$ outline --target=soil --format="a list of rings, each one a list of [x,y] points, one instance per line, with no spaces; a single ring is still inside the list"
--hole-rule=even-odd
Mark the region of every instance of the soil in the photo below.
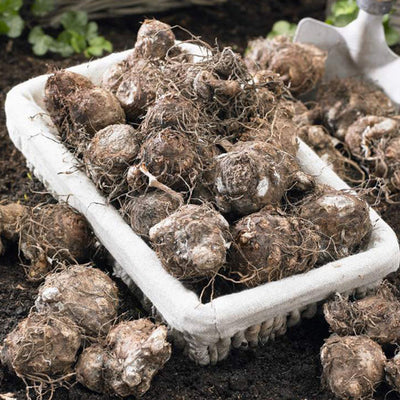
[[[198,367],[176,349],[171,359],[156,377],[144,400],[157,399],[195,400],[202,399],[328,400],[335,397],[322,388],[320,382],[321,369],[319,359],[319,351],[324,339],[329,336],[328,326],[320,315],[289,330],[287,335],[254,350],[232,352],[228,359],[215,366]],[[267,34],[275,20],[284,19],[296,22],[307,15],[323,19],[325,0],[277,1],[262,1],[229,0],[226,4],[216,7],[196,7],[159,14],[153,16],[173,25],[182,26],[212,44],[217,38],[221,46],[229,45],[241,52],[245,49],[248,39]],[[86,61],[82,56],[75,56],[65,60],[55,57],[34,58],[25,37],[11,42],[1,37],[0,45],[0,202],[18,201],[31,205],[54,201],[41,184],[30,175],[23,156],[19,153],[9,140],[5,124],[4,103],[6,94],[11,87],[34,76],[60,68]],[[37,292],[37,284],[27,282],[15,248],[10,248],[4,256],[0,257],[0,342],[31,309]],[[145,15],[100,22],[100,32],[113,42],[116,51],[132,47],[140,20],[154,15]],[[0,367],[0,395],[9,392],[17,399],[25,399],[25,388],[23,382]],[[54,400],[80,399],[105,400],[111,398],[106,395],[93,394],[77,383],[69,390],[61,388],[54,393]],[[143,311],[122,283],[118,282],[121,293],[121,311],[127,319],[143,315]],[[400,235],[400,216],[398,204],[386,208],[384,216]],[[400,398],[385,385],[382,385],[374,398],[388,400]],[[184,38],[184,32],[177,29],[178,38]]]

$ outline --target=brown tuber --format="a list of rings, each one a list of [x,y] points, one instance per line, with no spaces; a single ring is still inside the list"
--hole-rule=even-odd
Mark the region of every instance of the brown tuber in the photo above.
[[[175,36],[171,29],[170,25],[154,19],[152,20],[146,19],[143,23],[138,31],[136,44],[135,44],[133,56],[137,58],[152,59],[162,59],[166,56],[168,51],[175,43]]]
[[[17,203],[11,203],[6,205],[0,205],[0,256],[5,251],[4,242],[3,244],[2,239],[8,240],[14,242],[18,240],[19,233],[21,228],[21,223],[28,213],[28,209],[27,207]]]
[[[63,316],[56,314],[45,314],[31,313],[26,319],[22,320],[12,332],[8,334],[4,341],[0,354],[1,362],[22,379],[32,381],[37,383],[52,384],[57,382],[57,378],[66,379],[68,375],[72,376],[72,368],[77,356],[77,353],[81,345],[81,337],[78,329],[71,320]]]
[[[117,316],[118,304],[118,291],[114,282],[104,273],[96,268],[92,268],[82,265],[75,265],[61,272],[48,275],[44,283],[40,288],[35,304],[37,310],[42,313],[57,313],[72,320],[84,335],[94,337],[106,335]]]
[[[314,224],[314,228],[321,236],[320,262],[324,262],[348,256],[362,249],[368,243],[372,229],[369,213],[369,208],[366,202],[355,195],[344,191],[340,191],[326,186],[320,186],[310,195],[304,198],[299,206],[298,215],[302,218],[309,221]]]
[[[108,335],[105,348],[96,344],[84,350],[80,357],[76,367],[77,380],[95,392],[113,394],[123,397],[132,395],[141,396],[149,389],[153,376],[163,367],[170,357],[171,353],[171,345],[166,341],[167,329],[163,326],[157,326],[147,319],[122,322],[112,328]]]
[[[43,278],[51,269],[53,260],[65,262],[84,262],[89,260],[94,239],[93,235],[85,218],[66,205],[56,204],[49,204],[51,205],[38,206],[30,210],[28,214],[22,222],[20,236],[20,250],[25,258],[29,260],[30,264],[27,272],[29,278],[34,280]]]
[[[141,143],[141,136],[131,125],[120,124],[118,125],[110,125],[103,129],[97,132],[91,140],[83,155],[84,162],[87,172],[97,187],[112,198],[127,190],[126,183],[126,174],[129,167],[135,160],[139,152]]]
[[[60,132],[62,140],[66,141],[69,145],[81,152],[86,138],[92,136],[96,131],[100,130],[109,125],[125,122],[125,115],[117,98],[110,92],[93,84],[86,77],[69,71],[61,70],[48,78],[45,88],[45,104],[53,120]]]
[[[160,182],[176,190],[189,190],[193,185],[200,173],[201,167],[200,159],[195,147],[197,143],[193,143],[186,135],[179,131],[172,128],[166,128],[159,131],[155,131],[149,135],[142,145],[139,155],[139,165],[145,165],[148,171]],[[142,173],[134,166],[128,173],[128,183],[133,190],[143,191],[146,187],[146,180]]]
[[[389,384],[392,388],[398,392],[400,392],[400,353],[397,353],[392,359],[388,360],[385,366],[386,379]]]
[[[332,131],[333,135],[342,140],[343,140],[348,127],[358,118],[366,115],[389,116],[395,114],[395,106],[382,90],[370,82],[364,81],[354,78],[344,78],[342,79],[335,79],[327,83],[320,86],[317,95],[318,108],[325,123]]]
[[[388,286],[381,286],[375,295],[371,295],[359,300],[352,302],[346,299],[339,297],[331,301],[324,304],[324,312],[325,318],[333,332],[342,335],[357,335],[362,334],[381,344],[394,343],[400,343],[400,303],[394,295]]]
[[[396,192],[400,191],[400,141],[399,137],[400,129],[400,124],[399,120],[393,118],[374,116],[365,116],[355,121],[348,129],[346,133],[345,141],[349,148],[351,153],[370,173],[372,177],[379,178],[383,178],[387,185],[389,192]]]
[[[149,229],[171,214],[180,206],[180,203],[176,197],[174,197],[167,193],[160,191],[152,191],[132,198],[127,201],[124,208],[124,214],[126,214],[131,227],[138,234],[146,238],[149,238]]]
[[[306,272],[314,267],[318,259],[319,245],[319,235],[311,229],[309,224],[301,219],[287,215],[280,210],[267,207],[256,213],[251,214],[239,220],[233,227],[233,234],[234,244],[231,258],[232,272],[235,276],[239,276],[239,281],[250,287],[258,286],[263,283],[281,279],[293,275]]]
[[[386,358],[380,346],[366,336],[348,336],[342,337],[334,335],[327,339],[321,349],[321,361],[323,369],[322,381],[339,399],[355,399],[360,400],[368,398],[372,398],[374,390],[383,379],[384,375],[384,367]]]
[[[179,279],[210,277],[216,274],[226,261],[226,252],[230,245],[229,224],[220,214],[207,205],[185,205],[150,229],[150,240],[162,262],[164,267],[170,274]]]
[[[245,61],[249,69],[253,72],[260,70],[270,70],[280,74],[284,82],[289,86],[289,90],[295,95],[300,95],[308,92],[313,89],[323,76],[327,54],[313,45],[300,43],[293,43],[290,38],[284,36],[280,36],[273,39],[268,39],[260,38],[249,42],[245,57]]]
[[[259,141],[239,142],[233,146],[231,150],[216,157],[215,166],[215,181],[214,186],[216,203],[221,212],[226,213],[233,212],[239,215],[245,215],[259,210],[266,205],[279,203],[287,189],[296,181],[299,168],[294,158],[273,144],[257,140]]]

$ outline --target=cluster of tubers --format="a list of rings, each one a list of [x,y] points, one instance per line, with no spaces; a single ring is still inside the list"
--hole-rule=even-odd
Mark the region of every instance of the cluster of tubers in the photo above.
[[[326,262],[360,251],[367,242],[372,228],[366,203],[355,196],[316,184],[314,178],[303,173],[296,159],[299,137],[308,110],[292,96],[307,93],[315,87],[323,75],[326,54],[312,45],[295,44],[284,38],[253,41],[244,59],[229,48],[217,49],[202,43],[204,54],[198,61],[183,46],[176,43],[171,27],[157,20],[146,20],[140,28],[134,49],[126,59],[108,69],[103,76],[101,87],[96,87],[84,77],[68,71],[58,71],[48,79],[46,86],[46,105],[63,141],[82,161],[87,173],[96,185],[120,211],[134,230],[148,242],[157,253],[165,269],[178,279],[199,281],[221,275],[247,288],[307,271]],[[102,101],[103,108],[92,111],[91,105]],[[355,224],[361,228],[356,232],[352,229]]]
[[[400,343],[400,302],[396,295],[396,290],[387,283],[383,283],[374,293],[364,298],[352,301],[339,295],[332,300],[324,304],[324,314],[333,335],[327,339],[321,349],[321,361],[323,368],[322,382],[340,399],[357,399],[372,398],[374,391],[384,378],[394,390],[400,391],[400,359],[398,354],[391,359],[387,359],[384,350]]]
[[[166,327],[156,325],[147,319],[141,319],[116,323],[118,308],[118,291],[114,282],[104,272],[86,265],[74,265],[60,272],[49,274],[40,288],[35,307],[26,318],[19,323],[13,331],[8,334],[0,348],[0,362],[19,377],[28,385],[32,385],[42,395],[57,386],[68,386],[75,375],[78,381],[92,390],[121,396],[142,395],[149,389],[152,378],[170,357],[171,351],[170,345],[166,340]]]

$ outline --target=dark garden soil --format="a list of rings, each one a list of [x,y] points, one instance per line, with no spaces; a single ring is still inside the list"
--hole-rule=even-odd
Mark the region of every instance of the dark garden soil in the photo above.
[[[207,399],[324,400],[333,399],[332,395],[320,387],[320,376],[319,349],[324,339],[329,335],[327,326],[322,317],[318,316],[289,330],[288,334],[256,350],[232,352],[228,359],[216,366],[198,367],[177,350],[161,372],[155,378],[151,388],[142,399],[177,399],[184,400]],[[214,8],[199,7],[166,13],[155,16],[172,25],[180,25],[211,43],[217,38],[221,46],[229,45],[242,53],[249,38],[264,35],[269,31],[274,21],[281,19],[296,21],[305,16],[323,17],[325,0],[278,1],[261,1],[229,0],[225,5]],[[29,45],[22,39],[11,41],[0,38],[0,202],[19,201],[25,205],[53,201],[41,184],[29,174],[23,157],[10,142],[5,125],[4,102],[6,94],[11,87],[34,76],[59,68],[85,61],[83,57],[77,56],[64,60],[57,58],[36,58],[32,56]],[[0,342],[13,329],[17,322],[26,316],[33,305],[37,290],[37,285],[27,282],[15,249],[10,249],[0,260]],[[116,51],[132,47],[139,24],[144,16],[101,22],[101,32],[113,42]],[[0,395],[9,392],[17,399],[26,398],[23,382],[0,368]],[[55,400],[79,399],[104,400],[110,396],[93,394],[78,384],[69,389],[58,389],[53,396]],[[119,283],[121,291],[121,312],[126,312],[128,317],[138,316],[140,310],[125,287]],[[400,235],[400,212],[395,204],[383,214]],[[399,398],[383,384],[375,398],[388,400]],[[178,39],[184,35],[177,30]]]

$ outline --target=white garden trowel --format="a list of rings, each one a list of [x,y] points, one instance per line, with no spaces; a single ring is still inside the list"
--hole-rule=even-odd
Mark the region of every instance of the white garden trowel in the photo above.
[[[360,9],[357,19],[344,27],[335,27],[310,18],[306,18],[300,21],[293,41],[313,44],[328,52],[325,74],[323,80],[327,81],[336,78],[353,76],[366,78],[374,82],[399,106],[400,102],[400,57],[393,53],[386,44],[382,22],[382,16],[390,11],[393,1],[365,0],[356,0]]]

